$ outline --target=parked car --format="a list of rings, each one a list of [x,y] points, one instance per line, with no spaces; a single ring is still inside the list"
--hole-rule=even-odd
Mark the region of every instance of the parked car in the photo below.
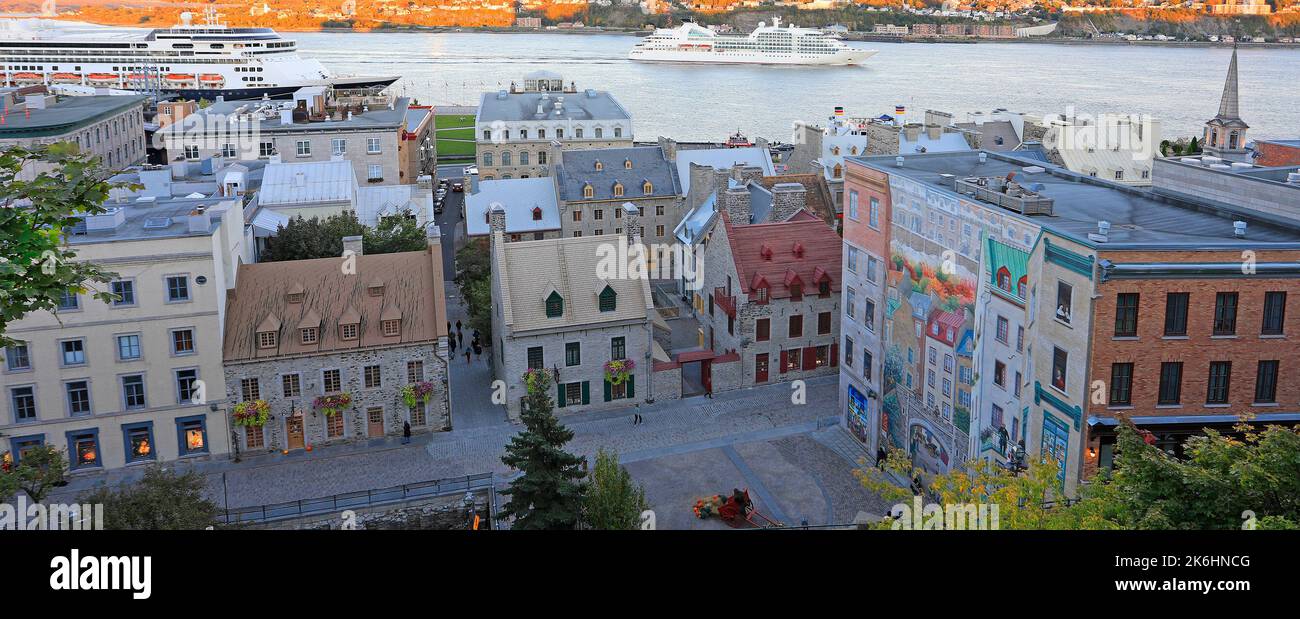
[[[464,192],[464,183],[459,181],[451,185],[453,192]]]
[[[472,165],[470,166],[466,166],[463,170],[463,174],[467,176],[477,175],[479,173],[478,169],[476,165]]]

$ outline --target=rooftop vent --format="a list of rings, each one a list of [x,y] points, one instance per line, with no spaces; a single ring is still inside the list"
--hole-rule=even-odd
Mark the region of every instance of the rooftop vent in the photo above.
[[[1035,174],[1044,172],[1046,169],[1040,166],[1034,165],[1022,168],[1022,172],[1026,174]]]
[[[987,153],[982,151],[978,154],[978,159],[980,164],[986,163],[987,161]]]
[[[1111,226],[1110,222],[1101,219],[1097,224],[1098,231],[1095,233],[1091,233],[1088,235],[1088,239],[1095,242],[1104,243],[1108,241],[1108,234]]]
[[[1245,238],[1246,234],[1247,226],[1247,222],[1238,220],[1233,222],[1234,232],[1234,236],[1238,238]]]
[[[895,165],[898,167],[902,167],[904,163],[905,159],[903,156],[897,156],[895,159]]]

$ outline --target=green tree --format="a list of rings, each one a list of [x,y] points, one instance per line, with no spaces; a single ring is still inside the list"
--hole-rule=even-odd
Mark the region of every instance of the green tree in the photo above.
[[[0,468],[0,499],[9,497],[21,490],[34,501],[42,503],[53,488],[65,484],[68,462],[63,451],[48,445],[42,445],[24,450],[18,462],[7,464]]]
[[[488,242],[482,238],[471,241],[456,254],[456,274],[455,279],[467,309],[469,326],[483,334],[491,334],[493,303],[491,292],[491,256]]]
[[[0,234],[4,246],[0,261],[0,346],[13,344],[13,340],[5,336],[9,324],[32,312],[43,310],[54,311],[66,291],[91,292],[94,297],[106,302],[114,299],[106,285],[113,275],[88,262],[78,261],[66,238],[67,232],[81,221],[82,217],[107,212],[104,204],[115,185],[106,181],[108,174],[100,165],[98,158],[81,154],[74,144],[64,142],[30,149],[15,147],[0,151]],[[52,168],[29,179],[21,178],[23,170],[48,166]]]
[[[266,248],[261,257],[261,261],[266,262],[340,257],[343,252],[343,237],[362,236],[365,254],[380,254],[411,251],[423,251],[427,246],[426,232],[412,219],[401,216],[383,217],[376,228],[370,228],[360,222],[354,211],[344,211],[323,219],[316,217],[308,219],[298,216],[291,219],[288,224],[279,228],[276,235],[268,238]]]
[[[213,524],[219,511],[217,506],[206,498],[204,493],[206,486],[202,476],[191,470],[181,474],[158,465],[151,465],[139,481],[116,489],[102,487],[81,497],[79,503],[104,504],[104,528],[111,530],[198,530]]]
[[[632,476],[620,463],[616,453],[607,451],[602,448],[598,452],[584,501],[584,522],[587,527],[600,530],[638,530],[641,524],[641,514],[648,509],[644,487],[634,482]]]
[[[364,251],[369,254],[382,254],[425,250],[428,245],[427,231],[419,225],[413,217],[405,216],[382,217],[375,228],[367,228],[363,234]]]
[[[510,439],[501,461],[522,472],[503,493],[511,498],[503,507],[500,518],[514,518],[513,528],[527,530],[574,529],[581,520],[584,493],[582,459],[564,450],[564,445],[573,438],[573,432],[561,424],[554,414],[550,392],[553,384],[546,370],[530,371],[524,376],[527,392],[521,417],[525,429]]]

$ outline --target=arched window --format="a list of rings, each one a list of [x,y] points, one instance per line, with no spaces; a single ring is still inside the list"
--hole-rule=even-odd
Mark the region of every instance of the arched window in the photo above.
[[[595,137],[598,139],[603,138],[603,128],[599,127],[596,127],[594,131],[595,131]]]
[[[833,178],[840,178],[842,175],[842,164],[836,164],[833,169]]]
[[[620,183],[616,182],[613,187],[613,195],[616,197],[622,197],[624,194],[624,186]]]
[[[633,165],[630,159],[625,159],[624,165],[625,169],[632,169]]]
[[[508,166],[512,165],[512,159],[510,151],[506,151],[501,153],[501,166]]]
[[[600,160],[596,160],[594,164],[594,169],[597,171],[602,171],[603,169],[603,164]]]
[[[643,193],[647,195],[653,194],[653,186],[651,182],[647,180],[643,185]]]
[[[539,207],[535,207],[532,211],[532,219],[535,221],[540,221],[542,218],[542,211]]]
[[[1022,276],[1017,283],[1016,290],[1016,295],[1022,298],[1026,298],[1027,280],[1027,276]]]
[[[856,146],[851,146],[850,150],[850,154],[852,155],[856,155],[858,154],[858,150]]]
[[[1009,292],[1012,290],[1012,284],[1010,272],[1006,267],[1000,267],[997,272],[996,277],[996,283],[999,288]]]
[[[586,184],[583,188],[583,198],[590,199],[594,197],[594,188],[590,184]]]

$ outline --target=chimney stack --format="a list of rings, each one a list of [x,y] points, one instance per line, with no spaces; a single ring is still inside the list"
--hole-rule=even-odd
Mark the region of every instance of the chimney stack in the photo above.
[[[773,222],[785,221],[806,207],[807,189],[800,183],[778,183],[772,189],[773,199],[771,217]]]
[[[624,217],[625,235],[627,236],[629,247],[641,244],[640,223],[640,208],[630,202],[624,202],[621,207],[624,212]]]
[[[189,214],[188,221],[188,228],[191,233],[207,233],[211,227],[211,219],[206,206],[200,205],[194,208]]]
[[[488,222],[490,233],[500,232],[504,233],[506,229],[506,211],[503,205],[499,202],[494,202],[490,204],[488,212]]]

